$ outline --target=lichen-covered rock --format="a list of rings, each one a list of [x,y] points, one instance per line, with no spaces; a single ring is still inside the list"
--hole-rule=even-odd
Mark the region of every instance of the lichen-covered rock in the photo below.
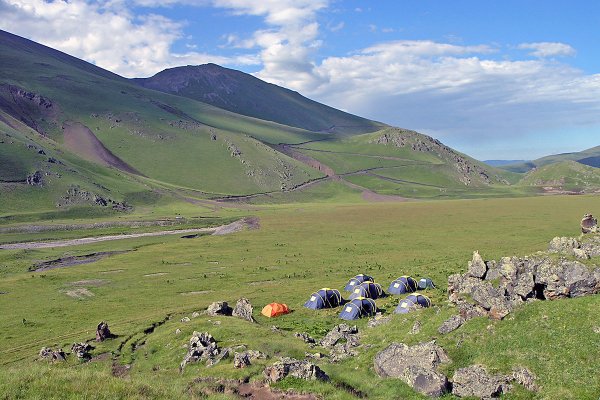
[[[228,316],[232,315],[232,311],[233,311],[226,301],[220,301],[218,302],[214,302],[208,306],[207,310],[206,310],[208,315],[213,316]]]
[[[451,332],[457,329],[464,324],[465,320],[461,315],[456,315],[452,316],[448,319],[438,328],[438,332],[441,334],[446,334]]]
[[[416,390],[424,394],[431,396],[440,396],[448,390],[448,383],[446,377],[436,370],[439,365],[450,361],[444,350],[433,341],[412,346],[408,346],[403,343],[393,343],[377,354],[374,360],[374,367],[377,374],[382,377],[389,377],[401,379]]]
[[[522,367],[517,368],[513,369],[512,376],[512,380],[521,385],[526,389],[535,392],[537,392],[539,389],[538,385],[535,382],[537,377],[533,373],[526,368]]]
[[[265,354],[259,351],[252,350],[248,350],[243,352],[234,352],[234,368],[244,368],[247,366],[251,365],[251,362],[258,359],[266,359],[267,357]]]
[[[303,341],[308,344],[315,344],[316,342],[316,340],[306,333],[304,332],[301,333],[297,332],[295,334],[294,332],[294,337],[301,339]]]
[[[250,322],[256,322],[252,315],[253,308],[249,300],[245,298],[242,298],[237,301],[232,313],[233,316],[246,320]]]
[[[581,231],[585,234],[594,233],[598,232],[598,228],[597,219],[592,216],[594,215],[589,214],[585,214],[581,221]]]
[[[344,323],[342,323],[332,328],[320,342],[320,345],[326,348],[333,348],[338,342],[342,341],[359,344],[359,332],[357,326],[350,326]]]
[[[194,331],[192,336],[189,341],[187,353],[180,365],[180,370],[183,370],[188,363],[197,362],[201,360],[206,360],[213,359],[219,355],[220,351],[214,338],[207,332],[202,333]]]
[[[467,367],[457,370],[454,374],[452,380],[452,394],[461,397],[474,397],[482,399],[496,398],[510,390],[509,380],[506,376],[489,374],[483,366],[477,365]]]
[[[76,355],[79,359],[84,360],[88,360],[92,357],[91,356],[89,352],[93,349],[93,347],[87,343],[83,342],[79,343],[74,343],[71,348],[72,353]]]
[[[369,328],[374,328],[388,323],[391,322],[391,316],[384,316],[380,313],[378,311],[374,317],[369,319],[367,326]]]
[[[289,376],[305,380],[320,380],[327,381],[329,378],[326,373],[321,370],[317,365],[305,360],[298,360],[291,358],[282,358],[282,360],[266,368],[263,373],[267,381],[271,383],[277,382],[288,376]]]
[[[66,360],[66,356],[64,352],[61,348],[54,350],[52,348],[44,347],[39,351],[39,356],[41,359],[45,359],[53,362],[64,361]]]
[[[477,250],[473,254],[472,260],[468,264],[468,270],[467,275],[477,278],[483,278],[487,271],[487,267],[485,263]]]

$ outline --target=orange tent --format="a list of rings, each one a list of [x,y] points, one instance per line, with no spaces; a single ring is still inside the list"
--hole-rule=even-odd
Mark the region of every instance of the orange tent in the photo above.
[[[286,304],[274,303],[270,303],[263,308],[261,313],[265,316],[270,318],[272,317],[276,317],[281,315],[288,314],[290,311],[287,305]]]

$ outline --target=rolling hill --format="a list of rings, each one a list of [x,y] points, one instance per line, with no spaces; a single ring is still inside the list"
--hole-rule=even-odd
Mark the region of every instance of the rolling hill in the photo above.
[[[523,173],[535,168],[564,161],[574,161],[584,165],[600,168],[600,146],[595,147],[578,152],[564,153],[542,157],[532,161],[519,162],[498,166],[498,167],[512,172]]]
[[[137,78],[132,81],[144,87],[197,100],[236,113],[317,132],[347,134],[371,132],[379,129],[384,125],[330,107],[309,99],[296,92],[261,80],[251,75],[236,70],[225,68],[215,64],[178,67],[164,70],[149,78]]]
[[[559,161],[536,168],[528,172],[519,184],[525,186],[531,186],[536,187],[546,193],[598,193],[600,186],[600,169],[582,164],[575,161]]]

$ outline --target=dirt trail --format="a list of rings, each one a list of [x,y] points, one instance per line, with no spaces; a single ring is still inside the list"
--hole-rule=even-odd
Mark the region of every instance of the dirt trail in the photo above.
[[[68,149],[85,159],[98,163],[105,166],[111,166],[126,172],[139,175],[143,175],[141,173],[116,156],[102,144],[102,143],[89,128],[82,124],[77,122],[66,122],[63,124],[64,130],[64,143]]]
[[[73,246],[100,242],[105,241],[117,240],[134,238],[170,235],[177,235],[195,233],[206,233],[222,235],[237,232],[247,227],[255,230],[258,226],[257,218],[245,218],[232,223],[215,227],[186,229],[178,230],[170,230],[155,232],[115,235],[82,238],[44,242],[25,242],[0,245],[0,250],[31,249],[62,247]]]

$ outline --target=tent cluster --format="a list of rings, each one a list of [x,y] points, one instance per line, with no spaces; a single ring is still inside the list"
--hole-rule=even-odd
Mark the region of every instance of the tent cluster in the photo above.
[[[359,274],[350,279],[344,287],[345,291],[351,292],[347,301],[343,299],[340,292],[336,289],[324,288],[312,294],[303,306],[314,310],[344,306],[339,316],[341,319],[350,320],[373,316],[377,311],[375,300],[387,296],[380,284],[374,282],[374,277],[363,274]],[[402,300],[394,312],[399,313],[405,313],[417,307],[427,307],[431,306],[431,300],[425,296],[415,292],[420,289],[436,288],[430,278],[423,278],[418,281],[408,276],[403,276],[392,281],[388,289],[388,293],[394,295],[413,293]]]

